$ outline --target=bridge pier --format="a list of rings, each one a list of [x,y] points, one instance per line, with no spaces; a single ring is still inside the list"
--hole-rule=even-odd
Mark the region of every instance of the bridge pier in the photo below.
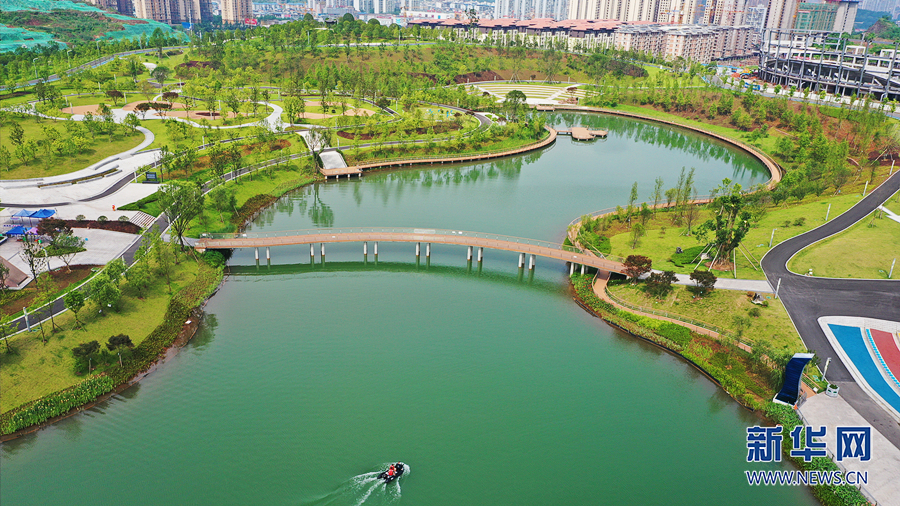
[[[311,259],[314,259],[315,255],[314,246],[313,244],[310,244],[310,255]]]
[[[468,246],[467,253],[467,261],[471,261],[472,260],[473,252],[473,248],[472,246]]]
[[[532,254],[531,256],[530,254],[529,265],[529,270],[534,270],[535,264],[535,258],[536,258],[534,254]]]
[[[572,276],[574,273],[575,264],[574,262],[570,262],[569,269],[569,276]]]
[[[426,243],[426,258],[430,258],[431,250],[431,243]]]
[[[378,241],[374,242],[374,254],[377,258],[378,253]]]
[[[367,255],[367,242],[364,242],[363,249],[363,251],[364,255]]]
[[[525,253],[520,253],[518,263],[518,268],[521,269],[523,268],[525,261]]]
[[[417,259],[420,255],[420,244],[418,241],[416,244],[415,252]]]
[[[325,250],[325,244],[323,243],[321,243],[321,257],[324,259],[326,253]]]
[[[258,247],[253,249],[255,249],[255,259],[258,264],[259,260],[259,251]]]
[[[483,258],[483,247],[479,247],[478,249],[477,260],[480,264],[482,262]]]
[[[584,275],[585,273],[585,265],[583,264],[581,264],[581,268],[580,271],[581,275]]]
[[[270,260],[270,249],[267,245],[266,250],[266,259],[268,263]]]

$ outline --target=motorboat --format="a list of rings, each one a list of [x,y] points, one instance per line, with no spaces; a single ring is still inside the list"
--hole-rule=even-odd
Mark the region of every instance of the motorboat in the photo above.
[[[404,473],[405,469],[405,465],[399,461],[398,463],[390,465],[389,468],[384,471],[377,476],[377,478],[382,480],[386,483],[390,483],[396,480]]]

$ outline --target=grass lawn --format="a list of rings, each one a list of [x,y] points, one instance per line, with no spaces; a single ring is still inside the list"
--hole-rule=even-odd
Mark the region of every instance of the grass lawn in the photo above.
[[[767,343],[776,349],[783,349],[791,351],[803,351],[804,347],[786,311],[780,301],[768,296],[769,307],[762,307],[751,303],[745,292],[728,290],[716,290],[701,299],[694,299],[693,293],[685,286],[673,285],[674,289],[662,302],[646,296],[641,289],[641,285],[623,284],[609,287],[610,292],[620,298],[640,307],[649,308],[705,322],[730,331],[735,337],[739,334],[734,317],[739,316],[750,322],[739,339],[751,345],[755,343]],[[757,317],[748,316],[748,311],[754,308],[759,308],[761,315]]]
[[[54,155],[48,165],[43,158],[40,149],[37,150],[36,158],[29,161],[27,165],[22,163],[20,159],[14,156],[10,171],[0,171],[0,176],[4,179],[22,179],[55,176],[80,170],[108,157],[135,147],[144,140],[144,135],[139,132],[132,133],[129,128],[123,133],[120,127],[112,137],[111,143],[108,135],[98,133],[94,138],[89,140],[87,149],[81,153],[65,157]],[[11,128],[10,120],[18,124],[23,128],[25,141],[37,141],[46,138],[41,127],[48,126],[56,128],[64,138],[69,136],[62,121],[44,119],[39,121],[33,117],[12,117],[0,126],[0,139],[7,139]],[[14,145],[6,148],[13,154]]]
[[[45,322],[44,329],[48,334],[48,343],[42,344],[40,331],[20,333],[9,341],[14,353],[7,353],[4,345],[0,346],[0,389],[4,393],[0,398],[0,412],[6,411],[23,403],[75,384],[85,378],[74,373],[75,360],[71,352],[72,348],[82,343],[97,340],[103,346],[110,336],[122,333],[129,335],[135,345],[144,340],[155,327],[161,323],[169,301],[168,289],[164,278],[157,276],[145,299],[141,300],[131,295],[124,296],[120,303],[120,310],[100,316],[96,305],[89,301],[78,317],[85,323],[85,331],[74,328],[74,315],[69,311],[56,318],[57,325],[62,327],[61,331],[49,335],[50,321]],[[172,286],[173,292],[186,285],[195,278],[198,268],[196,263],[185,258],[176,266]],[[129,290],[123,279],[124,292],[128,294]]]
[[[831,205],[829,221],[861,200],[861,188],[848,187],[842,195],[817,197],[809,196],[799,203],[792,200],[786,207],[769,208],[768,212],[750,230],[742,243],[753,259],[753,264],[739,250],[736,255],[737,265],[737,279],[766,279],[759,267],[758,262],[769,249],[769,241],[775,228],[773,245],[823,224],[827,209]],[[644,255],[652,259],[655,268],[687,274],[693,271],[695,264],[679,267],[669,260],[678,247],[685,249],[702,245],[695,236],[682,235],[686,230],[682,227],[672,226],[668,212],[659,212],[656,219],[648,222],[646,235],[639,239],[637,248],[633,249],[631,232],[621,232],[610,236],[611,254],[623,257],[634,254]],[[704,209],[694,224],[698,224],[708,219],[709,214]],[[719,277],[734,277],[733,272],[721,272]],[[797,225],[799,218],[803,218],[803,225]],[[667,227],[663,233],[662,226]]]
[[[843,232],[808,247],[801,251],[791,259],[788,266],[792,271],[803,274],[812,269],[814,276],[844,278],[887,279],[892,261],[900,257],[900,224],[885,217],[873,220],[873,215],[869,215],[858,223]],[[900,276],[900,269],[895,267],[893,278]],[[900,207],[893,201],[895,207]]]

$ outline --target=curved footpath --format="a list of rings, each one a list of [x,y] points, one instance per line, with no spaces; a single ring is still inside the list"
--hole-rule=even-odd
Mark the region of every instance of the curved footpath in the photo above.
[[[779,243],[762,258],[761,265],[770,283],[775,287],[781,281],[779,295],[805,345],[823,359],[833,358],[828,370],[828,379],[841,387],[840,394],[866,421],[876,428],[896,447],[900,449],[900,426],[861,389],[837,355],[818,323],[818,318],[824,316],[850,316],[894,320],[900,319],[900,280],[876,280],[821,278],[805,276],[788,271],[787,262],[802,249],[845,230],[867,216],[900,189],[900,172],[897,172],[849,210],[813,230]]]

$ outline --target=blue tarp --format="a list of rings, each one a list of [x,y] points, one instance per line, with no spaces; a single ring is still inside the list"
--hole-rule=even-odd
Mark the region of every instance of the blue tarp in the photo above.
[[[36,219],[42,219],[50,217],[54,215],[55,211],[47,209],[41,209],[33,213],[32,213],[30,217]]]
[[[32,217],[30,216],[34,213],[33,212],[25,209],[23,209],[12,215],[15,217],[20,217],[22,218],[27,217]]]
[[[28,229],[22,226],[16,226],[9,230],[10,231],[5,232],[6,235],[11,236],[18,236],[25,235]]]
[[[785,369],[783,386],[780,392],[774,397],[774,402],[786,404],[791,406],[795,405],[799,397],[800,386],[803,370],[808,362],[814,357],[814,354],[808,353],[796,353],[788,363]]]

